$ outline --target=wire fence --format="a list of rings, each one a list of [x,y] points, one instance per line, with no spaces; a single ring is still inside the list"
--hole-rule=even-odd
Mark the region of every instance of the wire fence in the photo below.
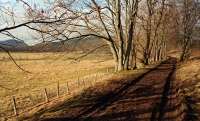
[[[28,94],[28,93],[25,95],[14,95],[8,99],[6,104],[2,104],[2,102],[0,102],[0,105],[2,105],[2,107],[6,105],[7,108],[3,110],[4,109],[0,109],[0,117],[8,118],[11,117],[16,116],[29,110],[30,110],[39,105],[44,105],[42,104],[50,102],[53,100],[60,97],[65,95],[73,97],[75,95],[87,88],[91,87],[95,85],[95,83],[100,82],[103,80],[104,80],[110,76],[111,74],[107,68],[107,72],[103,72],[90,75],[79,78],[76,80],[67,81],[64,83],[60,84],[59,81],[56,83],[52,84],[52,86],[51,87],[47,87],[49,86],[39,89],[41,90],[34,91]]]

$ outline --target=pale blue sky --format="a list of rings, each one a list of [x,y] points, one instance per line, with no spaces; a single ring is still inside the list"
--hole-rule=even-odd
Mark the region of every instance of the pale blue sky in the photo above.
[[[22,3],[17,2],[17,0],[0,0],[0,7],[3,7],[7,9],[11,9],[12,8],[16,16],[15,18],[16,24],[24,21],[22,19],[24,15],[24,9]],[[15,34],[14,35],[22,39],[28,44],[33,44],[38,42],[37,40],[33,40],[30,33],[34,33],[34,32],[24,27],[11,31],[11,32]],[[27,2],[32,6],[34,6],[34,4],[37,4],[37,7],[41,8],[45,8],[46,7],[44,3],[46,1],[44,0],[23,0]],[[5,19],[8,19],[6,20],[11,21],[9,16],[6,15],[2,12],[0,12],[0,28],[3,28],[9,26],[5,23]],[[9,39],[9,38],[1,34],[0,35],[0,41]]]
[[[2,5],[4,7],[10,9],[12,8],[16,16],[15,19],[16,23],[23,23],[24,12],[24,8],[22,3],[21,2],[17,2],[17,0],[0,0],[0,10]],[[19,38],[23,39],[27,44],[34,44],[38,42],[38,40],[33,40],[31,34],[34,34],[34,32],[24,27],[14,30],[11,31],[13,34]],[[37,6],[37,8],[42,8],[44,9],[48,7],[47,3],[46,5],[45,3],[53,0],[24,0],[24,1],[29,3],[29,5],[34,6],[35,3]],[[1,28],[2,28],[9,26],[7,25],[12,26],[12,22],[11,22],[10,17],[5,15],[0,11],[0,29]],[[84,7],[83,4],[80,3],[84,2],[82,1],[87,2],[90,0],[77,0],[78,4],[77,2],[74,7],[80,8]],[[0,41],[4,40],[9,39],[9,38],[1,34],[0,35]],[[4,18],[3,19],[4,16],[9,22],[10,20],[11,24],[6,24]],[[102,3],[103,3],[102,0],[97,0],[97,2]],[[3,16],[2,18],[1,16],[1,15]]]

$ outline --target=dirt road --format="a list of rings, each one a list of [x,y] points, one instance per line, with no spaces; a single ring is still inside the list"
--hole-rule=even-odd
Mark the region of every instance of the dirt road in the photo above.
[[[176,63],[177,63],[175,58],[170,58],[170,59],[162,63],[155,68],[150,70],[146,73],[133,80],[121,80],[118,87],[114,90],[110,91],[110,92],[100,96],[98,96],[94,99],[88,98],[83,101],[79,102],[79,104],[72,105],[65,109],[63,105],[54,109],[50,111],[50,115],[53,112],[62,112],[58,116],[54,116],[50,118],[40,117],[41,120],[46,121],[183,121],[184,115],[184,110],[182,102],[182,98],[178,94],[179,84],[174,81],[175,79]],[[65,105],[69,105],[69,103]]]

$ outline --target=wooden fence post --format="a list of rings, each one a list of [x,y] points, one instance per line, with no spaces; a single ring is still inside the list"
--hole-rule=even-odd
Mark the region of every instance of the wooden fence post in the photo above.
[[[57,83],[57,97],[59,97],[60,93],[60,89],[59,80]]]
[[[85,89],[86,87],[85,80],[83,78],[83,85]]]
[[[80,81],[78,77],[77,84],[79,88],[80,85]]]
[[[69,85],[68,81],[67,84],[67,93],[70,94]]]
[[[97,82],[98,76],[97,74],[99,73],[96,73],[95,78],[95,82]]]
[[[109,73],[109,68],[107,68],[107,73]]]
[[[90,81],[90,85],[92,88],[93,84],[93,81],[91,79]],[[95,82],[94,81],[94,83],[95,83]]]
[[[45,97],[45,101],[48,102],[49,102],[48,96],[46,88],[44,90]]]
[[[14,115],[17,116],[18,114],[17,110],[16,101],[15,97],[14,96],[12,97],[13,105]]]
[[[102,75],[100,73],[98,78],[101,82],[103,79],[102,80],[103,75]]]
[[[80,85],[80,80],[79,82],[80,79],[77,71],[77,87],[81,86]]]

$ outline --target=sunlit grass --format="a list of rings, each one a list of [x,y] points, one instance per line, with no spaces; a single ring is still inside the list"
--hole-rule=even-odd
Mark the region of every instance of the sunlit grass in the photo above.
[[[19,101],[24,99],[29,101],[34,100],[29,98],[31,94],[33,98],[38,96],[36,95],[41,95],[43,88],[55,88],[58,81],[59,81],[60,85],[64,85],[68,81],[75,81],[79,78],[84,78],[89,75],[93,75],[97,73],[107,73],[107,68],[109,68],[109,71],[113,71],[113,64],[112,57],[109,55],[100,54],[98,55],[92,54],[77,61],[73,59],[82,55],[79,53],[22,53],[12,53],[13,57],[20,66],[26,70],[32,73],[27,73],[22,71],[18,69],[12,61],[11,61],[6,53],[0,53],[0,92],[0,99],[1,97],[0,103],[1,107],[0,108],[0,112],[5,112],[3,111],[11,108],[11,97],[15,95]],[[22,103],[23,105],[23,100]]]

